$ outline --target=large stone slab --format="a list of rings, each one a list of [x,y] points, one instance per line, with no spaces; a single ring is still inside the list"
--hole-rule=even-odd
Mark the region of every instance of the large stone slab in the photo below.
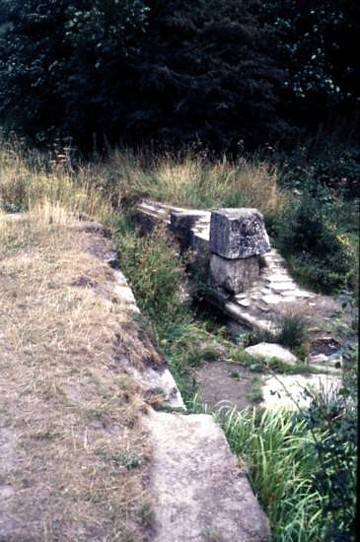
[[[216,254],[211,254],[210,261],[210,283],[213,288],[222,288],[233,295],[247,290],[255,281],[259,279],[260,274],[260,270],[258,258],[256,256],[243,259],[231,260],[222,258]]]
[[[310,406],[312,399],[312,395],[320,392],[330,398],[334,395],[335,391],[341,387],[342,383],[341,376],[317,374],[311,375],[278,375],[270,376],[266,378],[262,389],[263,397],[262,407],[269,409],[282,409],[297,410],[300,408],[306,408]]]
[[[266,230],[263,215],[256,209],[240,208],[238,209],[220,209],[211,213],[210,236],[210,251],[225,258],[230,259],[247,258],[253,256],[259,256],[264,254],[270,250],[270,245],[268,236]]]
[[[251,489],[245,470],[240,468],[238,462],[231,452],[223,432],[210,415],[185,415],[151,411],[146,421],[151,437],[153,452],[151,465],[150,486],[154,496],[154,528],[153,542],[203,542],[213,540],[224,542],[266,542],[270,540],[270,532],[267,519]]]

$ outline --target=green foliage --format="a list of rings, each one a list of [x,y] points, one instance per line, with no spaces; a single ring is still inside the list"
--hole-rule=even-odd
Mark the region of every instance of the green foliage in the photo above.
[[[220,413],[224,429],[233,451],[247,462],[251,482],[263,505],[270,521],[274,540],[283,542],[318,540],[319,526],[319,517],[321,513],[321,496],[312,486],[313,467],[316,456],[312,443],[312,437],[303,420],[294,420],[294,414],[288,411],[249,411],[237,412],[233,410]]]
[[[137,139],[146,136],[175,141],[206,141],[215,144],[221,139],[222,145],[228,146],[241,136],[251,139],[255,130],[258,138],[273,124],[277,104],[276,87],[281,71],[270,57],[266,63],[262,57],[266,55],[267,33],[258,25],[250,3],[239,8],[236,2],[199,2],[195,10],[192,2],[174,0],[170,3],[159,0],[153,4],[150,13],[148,6],[139,0],[128,2],[112,0],[94,2],[89,7],[81,1],[39,2],[28,0],[14,3],[8,16],[12,24],[2,40],[0,48],[0,72],[3,82],[1,97],[3,102],[2,113],[10,124],[18,125],[40,137],[57,128],[80,139],[91,140],[94,133],[101,137],[123,136],[128,132]],[[50,120],[48,115],[56,103],[56,115]],[[19,107],[25,98],[27,107]],[[254,117],[262,121],[253,124]]]
[[[354,539],[355,529],[356,483],[357,449],[357,405],[356,386],[348,378],[339,392],[316,394],[310,408],[305,414],[305,419],[309,428],[321,437],[317,437],[315,447],[317,455],[316,467],[313,477],[313,485],[322,497],[324,519],[322,529],[323,540],[336,541],[349,541]],[[356,372],[353,368],[352,378],[356,380]]]
[[[251,383],[251,384],[250,388],[247,394],[248,399],[254,403],[259,403],[263,400],[263,396],[262,389],[263,384],[260,378],[254,378]]]
[[[135,232],[130,223],[120,219],[114,227],[121,267],[126,276],[130,278],[133,290],[140,307],[145,313],[156,325],[156,329],[162,333],[176,321],[182,321],[186,319],[186,311],[183,307],[180,298],[180,289],[184,276],[184,270],[175,248],[169,241],[164,231],[160,228],[154,231],[151,236],[142,237]]]
[[[118,123],[124,110],[121,98],[127,76],[128,56],[137,55],[137,39],[143,30],[148,9],[141,0],[96,0],[89,5],[81,0],[67,0],[38,2],[34,0],[21,1],[16,0],[7,6],[7,19],[11,23],[0,40],[0,72],[3,82],[0,92],[1,105],[0,112],[3,121],[10,126],[18,127],[41,143],[61,130],[61,134],[92,140],[94,134],[103,129],[107,122]]]
[[[219,416],[233,450],[247,461],[251,483],[258,494],[270,520],[274,540],[283,542],[318,540],[352,542],[355,538],[356,472],[357,450],[357,398],[354,383],[345,378],[342,389],[331,393],[323,391],[314,395],[311,407],[300,412],[282,411],[229,411],[221,412]],[[350,377],[356,380],[356,371],[351,371]]]
[[[287,258],[292,269],[295,274],[313,287],[330,293],[347,286],[351,281],[355,258],[348,235],[340,230],[335,221],[334,212],[336,206],[328,192],[320,188],[307,185],[298,197],[292,201],[278,219],[274,227],[277,243],[280,249]]]
[[[142,462],[142,458],[136,453],[131,451],[121,451],[123,452],[115,453],[110,455],[106,453],[100,451],[99,455],[103,457],[104,460],[112,463],[115,469],[118,469],[122,467],[128,469],[126,470],[131,470],[141,466]]]
[[[236,153],[244,146],[252,147],[277,139],[295,142],[299,127],[312,128],[332,117],[344,119],[346,125],[351,124],[359,107],[358,103],[359,85],[355,51],[359,25],[357,21],[358,11],[354,1],[337,0],[305,1],[300,10],[296,0],[264,2],[257,0],[197,0],[94,0],[90,3],[83,0],[2,0],[0,7],[0,121],[32,137],[39,143],[45,144],[50,136],[72,137],[84,148],[103,147],[120,140],[130,144],[156,141],[164,146],[200,145]]]
[[[278,323],[279,323],[280,330],[277,336],[277,341],[282,345],[290,348],[295,349],[301,346],[305,343],[308,338],[308,334],[307,325],[306,319],[300,314],[294,313],[284,314],[280,319]]]
[[[291,311],[279,316],[274,320],[275,328],[261,331],[254,331],[247,335],[244,346],[253,345],[262,342],[277,343],[294,351],[300,354],[300,359],[305,359],[307,351],[308,329],[308,324],[306,318],[301,314]]]
[[[340,115],[351,116],[351,112],[358,108],[358,97],[360,93],[360,82],[356,52],[359,47],[360,13],[359,3],[355,0],[304,0],[299,7],[298,0],[284,0],[280,1],[264,2],[262,8],[264,20],[271,25],[275,25],[278,31],[278,39],[274,44],[274,55],[279,55],[288,66],[288,75],[285,85],[284,99],[288,99],[289,113],[300,125],[307,126],[311,125],[316,126],[322,121],[336,118]]]
[[[267,148],[266,157],[280,166],[282,185],[288,189],[295,189],[302,190],[304,183],[311,183],[325,187],[348,198],[360,197],[360,186],[359,182],[360,172],[360,147],[348,138],[344,141],[338,133],[329,136],[321,129],[316,137],[306,139],[290,150],[280,150],[274,146]],[[349,209],[347,205],[342,211],[337,205],[337,212],[340,211],[349,225]],[[356,224],[355,220],[350,223]]]
[[[257,360],[249,354],[242,348],[236,346],[232,346],[229,350],[229,356],[231,361],[235,363],[238,363],[245,366],[250,366],[257,362]]]

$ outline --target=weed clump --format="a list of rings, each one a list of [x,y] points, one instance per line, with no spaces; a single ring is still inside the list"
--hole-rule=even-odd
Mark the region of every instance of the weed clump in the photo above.
[[[274,321],[274,329],[259,331],[248,334],[245,344],[246,346],[256,344],[260,342],[277,343],[292,350],[301,359],[305,359],[308,352],[308,338],[309,340],[308,323],[307,318],[303,315],[297,312],[289,311],[277,317]]]
[[[301,314],[293,313],[286,313],[279,320],[279,326],[280,330],[276,337],[279,344],[292,349],[296,349],[305,344],[308,339],[308,328],[306,319]]]
[[[166,329],[172,326],[174,322],[184,321],[187,317],[186,309],[181,302],[180,290],[185,276],[185,271],[175,247],[170,242],[163,228],[156,229],[151,236],[142,237],[138,235],[131,224],[121,219],[115,225],[115,234],[120,260],[121,268],[129,279],[140,307],[144,312],[154,323],[160,339],[166,335]]]

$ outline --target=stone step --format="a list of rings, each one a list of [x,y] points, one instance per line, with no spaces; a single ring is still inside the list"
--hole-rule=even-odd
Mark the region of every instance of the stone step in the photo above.
[[[224,542],[265,542],[270,540],[270,532],[267,519],[251,489],[246,473],[239,465],[232,453],[222,431],[211,416],[202,414],[184,415],[172,413],[156,412],[152,410],[146,420],[146,426],[150,433],[153,449],[153,459],[150,476],[150,487],[155,499],[153,507],[154,513],[155,532],[152,538],[152,542],[203,542],[207,540],[218,540]]]

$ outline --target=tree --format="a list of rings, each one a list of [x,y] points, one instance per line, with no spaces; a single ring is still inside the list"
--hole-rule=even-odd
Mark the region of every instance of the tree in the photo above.
[[[272,35],[269,29],[259,23],[256,13],[258,2],[240,2],[236,0],[200,0],[195,4],[190,0],[155,0],[152,4],[143,46],[143,61],[139,67],[140,82],[136,96],[138,105],[129,118],[130,127],[139,136],[144,133],[175,144],[199,141],[218,149],[236,149],[243,139],[247,145],[254,145],[285,129],[285,124],[279,115],[281,82],[285,73],[269,55]]]
[[[278,30],[279,37],[275,52],[281,63],[287,65],[289,76],[284,82],[287,89],[287,107],[286,116],[307,127],[333,119],[338,120],[343,117],[350,119],[360,112],[360,64],[358,54],[360,47],[360,4],[355,0],[278,0],[264,3],[261,17]]]
[[[95,136],[98,142],[138,144],[151,141],[173,147],[196,142],[219,151],[236,150],[244,144],[249,148],[282,138],[290,139],[297,126],[312,127],[328,119],[329,113],[349,120],[359,108],[359,71],[355,50],[351,47],[359,29],[359,9],[354,0],[226,0],[94,0],[90,2],[83,0],[5,0],[0,0],[8,25],[0,37],[0,121],[41,141],[55,135],[70,135],[83,147],[91,147]]]
[[[246,2],[213,0],[194,3],[189,0],[153,0],[146,4],[139,0],[97,0],[91,3],[79,0],[49,0],[39,3],[34,0],[16,1],[8,11],[13,24],[0,43],[0,76],[2,80],[0,115],[8,124],[22,128],[25,133],[44,139],[57,132],[73,136],[80,143],[91,144],[93,134],[115,141],[121,138],[128,142],[140,142],[150,139],[173,145],[197,141],[219,149],[235,147],[243,139],[254,145],[284,126],[278,116],[279,94],[283,72],[268,55],[270,34],[264,26],[260,26],[256,17],[257,1]]]
[[[95,0],[90,4],[83,0],[48,0],[40,3],[35,0],[16,1],[7,8],[7,15],[12,24],[0,41],[0,76],[3,82],[0,92],[0,114],[4,122],[11,126],[20,127],[24,132],[40,141],[59,133],[73,136],[82,143],[88,143],[94,132],[106,133],[106,123],[111,120],[112,124],[119,121],[126,102],[121,96],[127,86],[126,71],[131,59],[139,53],[137,42],[144,29],[148,7],[140,0]]]

